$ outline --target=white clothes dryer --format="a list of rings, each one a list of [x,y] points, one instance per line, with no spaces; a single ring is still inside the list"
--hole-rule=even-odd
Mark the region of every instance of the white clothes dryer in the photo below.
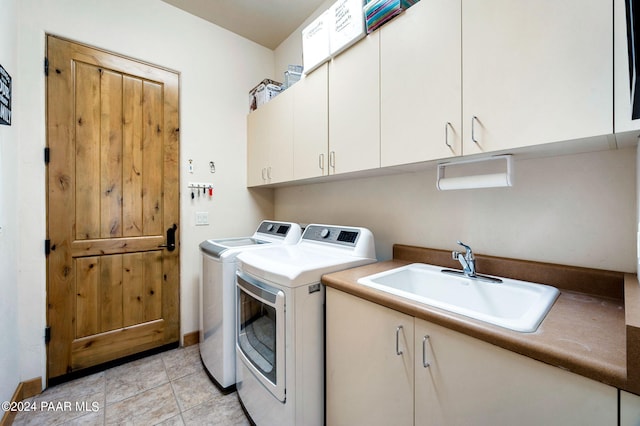
[[[258,426],[281,425],[324,425],[324,287],[321,283],[321,275],[376,262],[373,234],[366,228],[313,224],[307,226],[299,242],[294,245],[271,247],[264,250],[243,252],[238,256],[239,264],[236,280],[237,289],[236,352],[236,376],[238,396],[247,414]]]
[[[261,249],[274,245],[297,243],[301,235],[301,227],[295,223],[272,221],[262,221],[253,236],[210,240],[203,241],[200,245],[202,257],[202,276],[200,290],[199,346],[201,359],[206,371],[219,388],[225,393],[235,390],[235,274],[238,254],[244,251]]]

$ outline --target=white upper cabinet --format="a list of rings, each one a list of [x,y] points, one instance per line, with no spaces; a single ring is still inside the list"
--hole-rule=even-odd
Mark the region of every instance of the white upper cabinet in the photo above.
[[[380,124],[379,51],[379,32],[373,32],[330,62],[329,73],[329,174],[334,174],[371,169],[380,167]]]
[[[627,56],[625,0],[422,0],[312,73],[303,80],[251,114],[248,120],[248,186],[257,186],[488,152],[503,151],[526,147],[612,135],[615,129],[618,144],[624,138],[634,141],[640,131],[640,120],[631,120],[629,68]],[[614,93],[614,58],[615,62],[615,98]]]
[[[613,133],[613,9],[612,0],[462,0],[463,128],[463,154],[469,154],[520,147]]]
[[[615,104],[615,111],[614,130],[617,134],[616,137],[619,141],[626,139],[635,141],[640,133],[640,119],[632,119],[631,88],[631,82],[629,66],[630,64],[628,50],[627,26],[625,0],[614,0],[614,67],[615,73],[614,86],[615,94],[614,98]],[[636,40],[637,44],[640,40]],[[632,132],[627,134],[624,132]]]
[[[418,3],[380,29],[381,145],[381,163],[383,167],[462,155],[461,98],[461,0],[429,0]]]
[[[293,117],[293,130],[294,150],[293,165],[294,171],[293,176],[295,180],[322,176],[328,174],[328,64],[324,64],[287,90],[293,91],[294,98]]]
[[[247,187],[289,181],[293,179],[293,126],[291,121],[293,110],[293,94],[286,91],[249,114],[247,120]]]

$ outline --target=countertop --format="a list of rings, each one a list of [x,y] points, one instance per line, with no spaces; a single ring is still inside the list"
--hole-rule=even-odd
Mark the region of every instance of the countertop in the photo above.
[[[393,260],[376,263],[323,276],[322,281],[325,285],[470,336],[609,385],[635,393],[640,393],[640,289],[635,275],[599,270],[476,255],[476,264],[480,273],[554,285],[560,290],[560,295],[535,333],[520,333],[406,299],[356,283],[359,278],[416,262],[435,264],[450,268],[455,266],[448,251],[400,245],[395,245]]]

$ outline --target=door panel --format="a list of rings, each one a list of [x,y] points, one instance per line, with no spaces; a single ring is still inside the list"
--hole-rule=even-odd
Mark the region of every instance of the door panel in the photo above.
[[[48,168],[48,235],[51,242],[51,252],[48,257],[48,323],[51,328],[51,340],[48,346],[48,377],[52,378],[80,369],[177,341],[179,337],[179,243],[173,251],[164,249],[167,229],[179,225],[178,114],[178,93],[179,77],[176,73],[116,55],[53,37],[47,37],[50,72],[47,81],[47,106],[48,142],[51,152]]]

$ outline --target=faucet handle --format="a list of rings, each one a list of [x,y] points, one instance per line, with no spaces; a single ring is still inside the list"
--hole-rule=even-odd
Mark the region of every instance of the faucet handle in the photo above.
[[[471,247],[463,243],[459,240],[457,240],[457,244],[458,244],[465,248],[466,252],[466,256],[467,260],[472,259],[474,259],[473,253]]]

